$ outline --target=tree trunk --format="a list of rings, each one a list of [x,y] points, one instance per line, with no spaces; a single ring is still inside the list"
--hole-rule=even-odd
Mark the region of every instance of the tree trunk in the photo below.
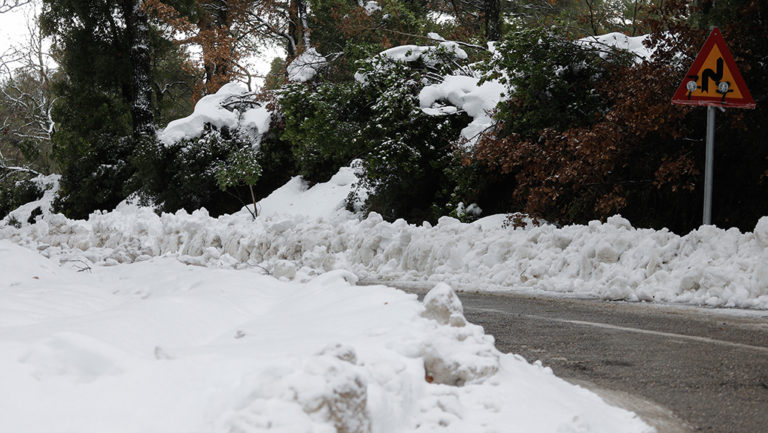
[[[485,20],[485,36],[488,41],[497,41],[501,39],[501,7],[500,0],[484,0],[485,12],[484,10]]]
[[[151,60],[149,44],[149,27],[147,14],[143,7],[143,0],[122,0],[121,6],[126,25],[132,68],[132,100],[131,113],[133,124],[133,137],[154,137],[155,133],[152,105]]]

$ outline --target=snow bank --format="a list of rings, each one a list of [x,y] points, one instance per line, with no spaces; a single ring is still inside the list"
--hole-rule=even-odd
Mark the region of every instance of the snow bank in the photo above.
[[[326,58],[317,52],[315,48],[310,48],[288,64],[287,68],[288,80],[292,82],[306,82],[312,80],[321,69],[325,67],[328,63]]]
[[[548,225],[513,230],[501,228],[501,216],[492,216],[468,225],[444,216],[436,226],[407,224],[402,219],[389,224],[374,212],[361,222],[347,215],[321,218],[275,213],[252,222],[246,214],[210,218],[206,211],[157,215],[148,209],[125,205],[113,212],[92,214],[88,221],[76,221],[57,215],[21,229],[0,227],[0,237],[40,250],[43,255],[63,259],[84,258],[99,264],[127,263],[170,254],[187,263],[234,268],[260,266],[279,276],[294,278],[298,269],[310,269],[309,274],[338,269],[352,270],[362,278],[446,282],[473,290],[534,290],[631,301],[656,301],[715,306],[768,309],[768,217],[761,219],[752,234],[704,226],[682,237],[665,230],[636,229],[618,215],[606,221],[558,228]]]
[[[32,433],[127,433],[342,432],[350,433],[534,431],[544,433],[638,433],[652,431],[632,413],[608,406],[594,394],[556,378],[549,369],[512,355],[499,353],[481,327],[466,323],[454,293],[445,284],[437,287],[424,307],[412,295],[382,286],[354,287],[355,276],[343,270],[320,275],[301,284],[282,282],[252,270],[235,271],[186,266],[169,257],[121,266],[92,268],[89,272],[75,272],[7,241],[0,241],[0,358],[0,418],[5,431]],[[441,321],[443,311],[450,311],[450,325]]]
[[[225,107],[224,104],[236,97],[244,95],[248,90],[239,83],[230,83],[223,86],[214,94],[205,96],[198,101],[193,112],[190,116],[172,121],[162,130],[158,132],[158,139],[164,144],[168,146],[183,140],[199,137],[204,133],[206,124],[212,125],[218,129],[227,128],[231,130],[238,130],[249,135],[258,143],[260,137],[268,131],[271,117],[269,111],[261,107],[250,108],[241,113],[237,109]]]
[[[307,182],[300,176],[296,176],[258,203],[258,214],[264,217],[274,217],[280,215],[288,215],[311,216],[318,218],[325,217],[344,217],[351,218],[352,216],[345,208],[347,198],[357,184],[356,168],[343,167],[327,182],[319,183],[309,187]]]

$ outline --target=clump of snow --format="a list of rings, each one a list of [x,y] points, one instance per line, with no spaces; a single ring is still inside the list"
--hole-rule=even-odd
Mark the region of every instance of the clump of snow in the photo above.
[[[494,110],[498,103],[506,99],[505,93],[506,89],[504,85],[495,80],[488,80],[480,84],[480,78],[460,75],[445,76],[442,83],[426,86],[419,92],[419,101],[422,111],[429,115],[440,115],[453,113],[459,110],[463,110],[474,120],[460,132],[465,147],[472,148],[479,135],[493,125],[495,121],[492,117]]]
[[[258,143],[261,141],[261,137],[268,132],[271,124],[271,113],[266,107],[257,107],[245,111],[241,116],[240,123],[238,127],[241,132],[248,135],[254,143]]]
[[[451,287],[444,283],[438,283],[425,297],[423,301],[425,308],[422,316],[435,320],[441,324],[449,324],[453,326],[464,326],[463,307],[458,297]]]
[[[754,234],[756,238],[760,245],[767,249],[768,249],[768,217],[761,217],[758,221],[754,230]]]
[[[427,12],[427,18],[432,21],[439,24],[450,24],[456,22],[456,17],[450,14],[445,12],[437,11],[432,10],[432,11]]]
[[[204,133],[206,124],[213,126],[218,129],[227,128],[231,130],[240,130],[240,132],[249,135],[257,144],[261,136],[269,130],[271,115],[269,111],[262,107],[256,107],[248,109],[243,112],[225,105],[233,99],[244,95],[249,92],[244,86],[238,83],[228,83],[220,88],[215,94],[205,96],[198,101],[191,115],[171,122],[157,134],[159,141],[168,146],[186,139],[191,139],[199,137]]]
[[[420,60],[429,66],[434,66],[443,61],[440,57],[440,53],[447,53],[452,55],[457,59],[464,60],[468,58],[467,53],[455,42],[446,40],[435,33],[429,33],[429,37],[438,42],[436,46],[403,45],[391,48],[379,53],[379,56],[397,62],[411,63]],[[367,74],[358,72],[353,77],[359,82],[364,84],[367,80]]]
[[[611,48],[615,48],[631,52],[637,56],[636,61],[641,62],[644,60],[649,60],[654,53],[654,49],[645,46],[645,42],[649,40],[649,35],[630,37],[617,32],[602,35],[586,37],[578,40],[577,43],[599,50],[606,50]]]
[[[436,60],[435,55],[438,50],[443,50],[454,55],[458,59],[468,59],[467,53],[454,41],[448,41],[434,33],[430,33],[430,37],[438,41],[437,47],[433,46],[427,46],[409,45],[397,46],[386,50],[380,53],[380,55],[391,59],[395,61],[399,61],[409,63],[421,59],[427,64],[433,64]]]
[[[29,220],[36,214],[40,214],[34,218],[47,218],[51,213],[52,204],[59,192],[59,183],[61,176],[54,174],[49,175],[39,175],[30,180],[44,191],[43,196],[39,199],[22,205],[8,214],[0,221],[0,225],[8,224],[12,221],[25,226],[30,224]]]
[[[288,64],[287,68],[288,80],[292,82],[306,82],[312,80],[321,69],[327,66],[328,62],[326,58],[317,52],[315,48],[309,48],[303,53]]]
[[[334,271],[300,282],[279,281],[253,268],[238,271],[187,266],[171,257],[158,257],[127,265],[92,268],[90,272],[76,272],[6,240],[0,240],[0,361],[0,416],[5,430],[29,433],[121,433],[301,431],[354,433],[532,431],[544,433],[639,433],[653,431],[632,413],[606,405],[598,396],[555,377],[549,368],[527,362],[519,356],[499,353],[479,326],[448,326],[426,317],[416,296],[383,286],[355,287],[348,281],[354,277],[347,271]],[[450,288],[441,284],[429,299],[449,299]],[[153,233],[154,237],[173,237],[172,233]]]
[[[358,5],[364,9],[368,15],[371,15],[376,12],[382,10],[382,9],[378,2],[373,0],[366,1],[362,0],[358,0]]]

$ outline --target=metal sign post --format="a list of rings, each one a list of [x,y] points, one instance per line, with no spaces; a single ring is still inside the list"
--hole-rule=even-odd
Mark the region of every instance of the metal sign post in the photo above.
[[[703,215],[703,225],[711,225],[712,198],[713,182],[714,150],[715,115],[716,111],[714,106],[707,106],[707,122],[706,145],[705,176],[704,194]]]
[[[743,79],[721,34],[717,28],[713,28],[711,33],[682,82],[680,84],[672,100],[673,104],[701,106],[707,106],[706,156],[705,165],[704,199],[703,212],[703,225],[711,225],[713,180],[715,124],[715,108],[743,108],[754,109],[756,105]]]

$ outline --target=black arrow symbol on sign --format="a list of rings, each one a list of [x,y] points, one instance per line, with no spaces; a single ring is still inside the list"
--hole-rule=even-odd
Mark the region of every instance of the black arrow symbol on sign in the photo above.
[[[702,73],[702,84],[701,88],[704,93],[708,93],[709,80],[712,79],[714,82],[715,86],[717,86],[723,76],[723,58],[718,58],[716,62],[716,72],[711,69],[705,69]]]

